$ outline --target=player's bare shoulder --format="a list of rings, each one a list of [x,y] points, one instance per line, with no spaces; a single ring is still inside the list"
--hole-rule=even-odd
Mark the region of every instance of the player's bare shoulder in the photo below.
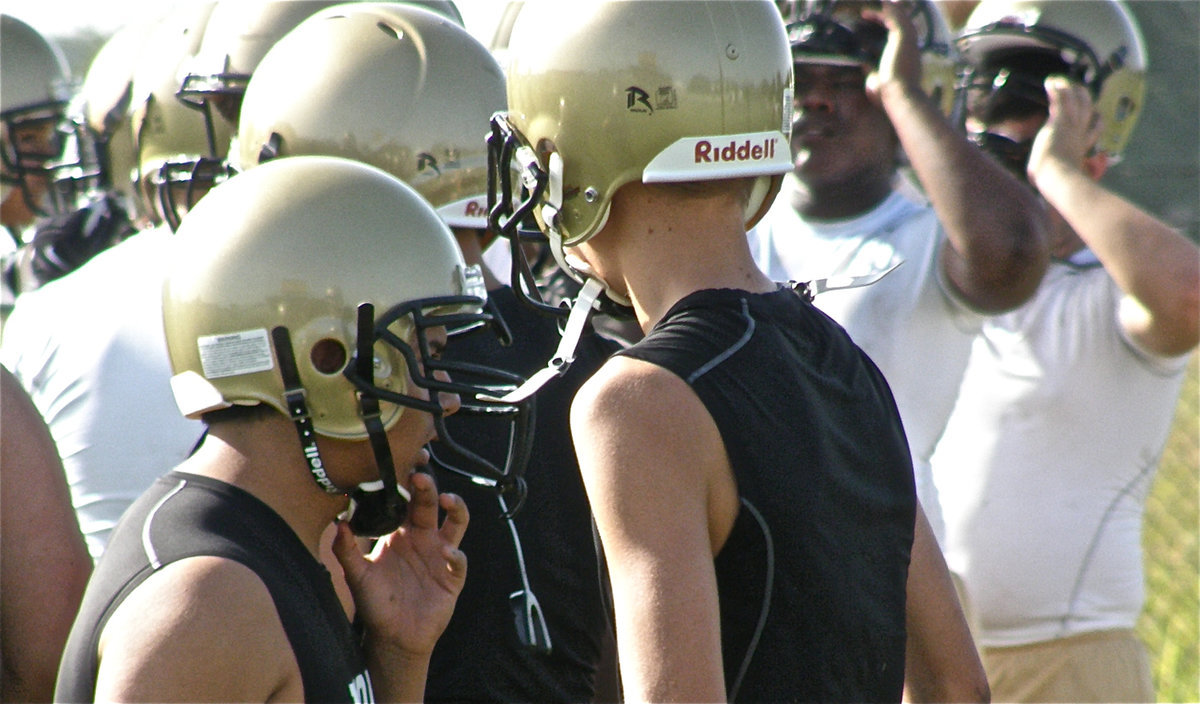
[[[115,611],[102,631],[99,647],[100,659],[95,700],[187,701],[297,701],[304,697],[299,671],[267,587],[248,567],[227,558],[204,556],[185,559],[163,567],[134,590]]]
[[[707,413],[687,383],[672,372],[656,364],[624,356],[615,356],[610,359],[579,389],[572,406],[572,423],[587,420],[593,429],[597,426],[620,426],[626,434],[630,428],[624,424],[638,419],[647,422],[659,429],[685,421],[689,412]]]
[[[716,424],[698,396],[684,380],[672,372],[653,363],[617,355],[610,359],[579,391],[572,406],[571,419],[577,453],[585,473],[599,468],[605,482],[616,481],[628,486],[653,481],[655,491],[684,491],[684,486],[700,489],[708,484],[710,473],[727,467],[724,449]],[[720,467],[709,467],[715,459],[724,463]],[[684,500],[680,495],[661,499]]]

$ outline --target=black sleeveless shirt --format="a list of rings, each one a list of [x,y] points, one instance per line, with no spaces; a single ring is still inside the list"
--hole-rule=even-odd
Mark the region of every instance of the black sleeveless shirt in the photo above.
[[[787,701],[854,702],[899,701],[902,694],[905,646],[905,586],[915,518],[915,490],[909,451],[896,407],[882,374],[839,326],[795,292],[782,288],[766,295],[734,290],[706,290],[689,295],[675,305],[643,340],[620,353],[664,367],[685,380],[700,398],[717,424],[736,479],[742,507],[726,543],[715,559],[726,686],[731,701],[783,702]]]
[[[451,619],[432,656],[426,688],[427,702],[588,702],[594,697],[596,672],[607,627],[591,525],[591,514],[574,452],[569,426],[569,407],[577,389],[620,345],[589,330],[581,338],[575,361],[563,376],[553,379],[536,394],[534,448],[525,476],[529,493],[515,520],[530,585],[544,615],[552,646],[549,652],[526,647],[518,639],[512,594],[523,587],[513,537],[494,494],[453,473],[437,472],[439,489],[458,493],[468,505],[472,520],[460,546],[469,559],[469,574]],[[556,321],[521,304],[509,287],[488,292],[512,332],[513,345],[503,348],[489,331],[455,337],[444,352],[447,359],[477,361],[527,376],[541,368],[556,349],[560,336]],[[507,423],[460,413],[446,419],[448,429],[457,442],[495,462],[503,462],[507,448]]]
[[[55,701],[90,702],[94,700],[98,641],[106,621],[134,588],[163,566],[191,556],[216,556],[235,560],[253,570],[269,590],[300,669],[306,702],[373,702],[374,696],[358,641],[333,588],[331,577],[279,515],[251,494],[218,480],[174,471],[155,482],[124,514],[93,574],[66,645],[55,692]]]

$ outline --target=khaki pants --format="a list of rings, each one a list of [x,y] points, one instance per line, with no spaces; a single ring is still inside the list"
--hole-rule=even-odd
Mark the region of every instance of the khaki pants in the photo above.
[[[1002,648],[981,648],[981,655],[990,684],[993,702],[1153,702],[1155,697],[1148,657],[1144,646],[1131,629],[1093,633],[1028,645]]]

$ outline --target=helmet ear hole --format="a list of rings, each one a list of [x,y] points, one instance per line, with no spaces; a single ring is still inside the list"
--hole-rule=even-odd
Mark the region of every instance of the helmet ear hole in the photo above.
[[[314,369],[323,374],[328,375],[338,374],[344,369],[348,359],[348,352],[345,346],[341,341],[330,338],[324,338],[315,343],[310,352],[310,360]]]
[[[535,151],[539,157],[544,157],[556,151],[556,146],[553,140],[545,137],[538,139],[535,149]]]

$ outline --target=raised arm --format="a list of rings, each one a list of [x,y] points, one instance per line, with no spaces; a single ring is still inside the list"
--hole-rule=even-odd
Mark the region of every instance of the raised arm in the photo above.
[[[1048,121],[1035,140],[1028,167],[1031,178],[1046,201],[1056,209],[1085,244],[1091,249],[1125,295],[1120,312],[1122,324],[1133,339],[1150,351],[1165,356],[1181,355],[1196,347],[1200,337],[1200,249],[1182,234],[1096,181],[1106,168],[1105,154],[1088,156],[1102,126],[1095,120],[1091,98],[1086,87],[1055,75],[1046,80],[1050,114]]]
[[[881,18],[889,30],[889,39],[877,72],[870,77],[868,85],[886,110],[902,146],[947,235],[949,245],[942,250],[941,266],[948,280],[971,306],[982,312],[999,312],[1017,307],[1035,292],[1048,263],[1046,212],[1033,192],[956,131],[921,87],[921,62],[912,22],[898,1],[885,2]]]

